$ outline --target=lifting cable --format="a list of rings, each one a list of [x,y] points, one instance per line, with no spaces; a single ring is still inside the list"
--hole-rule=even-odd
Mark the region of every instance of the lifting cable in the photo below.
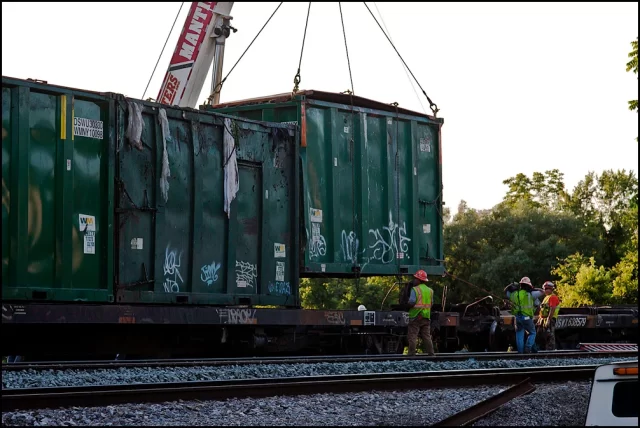
[[[406,67],[403,66],[403,69],[408,80],[420,105],[421,105],[422,110],[426,115],[426,111],[424,106],[415,87],[414,83],[408,73]],[[389,38],[391,41],[391,36],[390,31],[389,31],[378,7],[376,2],[373,2],[375,8],[381,20],[385,30],[388,35],[389,33]]]
[[[224,83],[231,73],[242,59],[249,49],[253,44],[281,6],[284,2],[280,2],[279,4],[271,15],[262,27],[248,46],[233,66],[227,74],[218,85],[214,88],[213,95],[212,93],[206,101],[211,102],[215,93],[219,93]]]
[[[413,78],[422,92],[429,102],[431,110],[436,117],[439,110],[436,104],[432,102],[432,101],[428,96],[418,81],[415,76],[406,63],[389,37],[386,33],[369,7],[365,2],[363,2],[365,6],[387,39],[398,55],[402,62]]]
[[[293,94],[297,93],[299,89],[299,84],[301,81],[300,70],[301,72],[301,64],[305,43],[308,25],[309,19],[310,14],[311,2],[309,2],[307,15],[304,32],[303,37],[301,50],[297,72],[294,78],[294,83]]]
[[[443,277],[449,276],[450,277],[454,280],[458,280],[466,284],[476,288],[493,297],[495,297],[500,300],[504,299],[504,297],[500,297],[496,295],[491,292],[484,289],[474,284],[460,278],[452,274],[445,270]]]
[[[165,49],[170,36],[176,23],[182,8],[184,4],[184,2],[182,2],[179,9],[178,13],[177,13],[173,23],[165,41],[164,45],[158,58],[154,68],[148,82],[142,97],[143,101],[151,81],[156,70],[159,62]]]
[[[350,154],[352,170],[352,225],[353,233],[357,235],[356,225],[355,178],[355,145],[354,134],[355,136],[354,103],[353,99],[354,93],[354,88],[347,41],[343,15],[341,4],[342,3],[338,2],[342,29],[350,81],[350,90],[347,91],[350,97],[351,111],[351,123],[349,135],[350,135]],[[360,278],[360,269],[358,269],[358,258],[357,249],[352,247],[349,252],[352,257],[352,270],[355,270],[356,288],[356,296],[359,292]],[[348,241],[346,245],[350,245]]]

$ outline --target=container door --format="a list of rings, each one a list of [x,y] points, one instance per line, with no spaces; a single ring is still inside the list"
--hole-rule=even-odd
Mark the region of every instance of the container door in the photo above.
[[[261,166],[239,161],[238,166],[239,181],[240,185],[235,206],[236,211],[237,227],[234,270],[235,274],[234,293],[241,294],[260,294],[258,273],[260,272],[259,259],[261,251],[261,213],[262,173]],[[232,205],[232,216],[234,207]]]

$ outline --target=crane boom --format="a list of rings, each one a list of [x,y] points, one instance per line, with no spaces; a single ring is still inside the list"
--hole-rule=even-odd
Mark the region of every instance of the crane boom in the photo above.
[[[228,24],[232,18],[229,16],[234,2],[192,2],[188,15],[179,38],[158,96],[157,101],[163,104],[194,108],[198,101],[209,67],[213,64],[212,82],[212,91],[220,83],[221,77],[225,42],[231,30],[236,30]],[[219,103],[219,91],[214,97],[214,104]]]

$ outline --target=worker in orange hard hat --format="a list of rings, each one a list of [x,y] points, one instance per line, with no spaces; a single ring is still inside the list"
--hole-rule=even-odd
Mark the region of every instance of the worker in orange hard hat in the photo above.
[[[409,344],[408,355],[415,355],[416,351],[418,335],[422,338],[424,347],[427,354],[431,356],[435,355],[430,330],[430,321],[431,309],[433,302],[433,290],[425,284],[429,281],[425,270],[420,270],[415,273],[412,281],[406,285],[411,286],[408,300],[409,310],[408,340]]]

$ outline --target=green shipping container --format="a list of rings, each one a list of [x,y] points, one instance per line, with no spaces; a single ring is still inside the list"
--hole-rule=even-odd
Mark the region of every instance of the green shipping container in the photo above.
[[[114,134],[110,132],[113,122],[113,103],[106,97],[99,94],[2,77],[2,300],[39,300],[104,302],[113,300],[113,221],[112,214]]]
[[[200,107],[255,120],[295,123],[300,126],[304,235],[300,245],[304,255],[301,276],[391,275],[424,269],[429,275],[442,275],[444,271],[443,259],[442,212],[441,128],[443,120],[359,97],[315,91],[302,91],[293,96],[286,94]]]
[[[294,125],[263,123],[196,110],[176,108],[126,98],[117,94],[103,94],[2,77],[3,135],[2,302],[31,300],[226,305],[273,305],[298,307],[299,243],[299,141]],[[234,171],[239,184],[227,210],[224,193],[233,193]],[[169,170],[162,167],[165,157]],[[139,140],[134,129],[140,130]]]
[[[116,241],[118,258],[116,277],[116,302],[233,305],[265,305],[298,306],[298,254],[295,250],[299,232],[295,220],[299,215],[297,169],[298,143],[294,125],[270,124],[224,117],[220,115],[132,100],[118,100],[117,104],[118,134],[116,161]],[[235,180],[225,180],[225,169],[234,170],[232,153],[237,157],[238,191],[230,206],[230,215],[225,210],[225,184]],[[139,150],[126,134],[135,109],[131,101],[141,108],[140,119],[144,123]],[[170,170],[162,170],[165,152]],[[168,191],[163,195],[163,175],[168,183]],[[225,132],[229,149],[225,154]]]

